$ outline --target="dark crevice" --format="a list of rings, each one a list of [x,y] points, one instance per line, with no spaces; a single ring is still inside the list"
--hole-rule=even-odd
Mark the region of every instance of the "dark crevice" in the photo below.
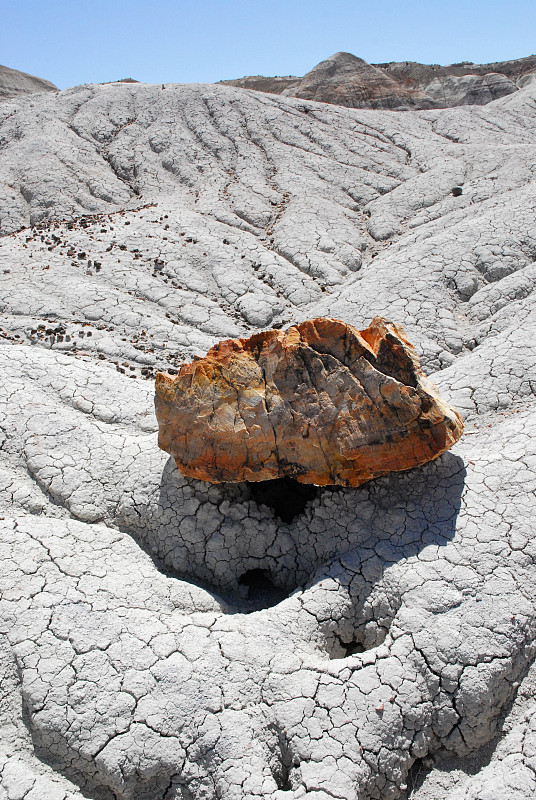
[[[368,647],[364,645],[356,633],[350,641],[343,640],[341,636],[332,631],[330,637],[325,644],[326,651],[331,659],[338,659],[345,658],[362,653],[371,648],[376,646],[376,642]]]
[[[296,768],[299,767],[299,758],[292,755],[290,744],[285,729],[276,724],[272,727],[277,735],[279,750],[276,769],[273,772],[273,776],[276,782],[278,789],[282,791],[291,791],[296,788],[293,784],[292,775],[296,776]]]
[[[418,790],[422,785],[430,769],[430,759],[417,758],[413,763],[413,764],[409,770],[406,781],[407,787],[406,794],[407,798],[410,798],[414,792]]]
[[[274,776],[275,778],[278,789],[282,791],[292,791],[293,788],[290,777],[290,769],[285,764],[281,764],[279,773]]]
[[[268,608],[278,604],[288,596],[288,592],[281,588],[275,585],[269,574],[266,570],[258,569],[251,569],[243,574],[239,579],[239,586],[245,588],[246,599],[252,604],[254,610],[262,608]]]
[[[264,505],[273,509],[275,515],[284,522],[289,523],[297,516],[303,514],[308,504],[318,496],[320,488],[313,484],[304,484],[288,477],[284,477],[272,480],[247,483],[252,499],[259,505]]]
[[[366,649],[362,643],[355,639],[348,643],[340,641],[341,646],[345,652],[344,657],[348,657],[357,654],[365,652]]]

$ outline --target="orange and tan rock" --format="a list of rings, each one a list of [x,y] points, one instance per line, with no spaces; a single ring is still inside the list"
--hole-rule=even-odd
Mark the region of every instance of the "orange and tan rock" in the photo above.
[[[230,339],[214,345],[207,355],[181,367],[176,377],[160,372],[156,380],[156,411],[159,424],[159,446],[173,456],[182,474],[210,482],[260,481],[288,476],[306,484],[356,486],[388,472],[406,470],[435,458],[454,444],[462,433],[463,423],[459,414],[442,400],[435,386],[422,373],[416,352],[400,327],[378,317],[362,332],[338,320],[320,318],[304,322],[285,331],[271,330],[243,339]]]

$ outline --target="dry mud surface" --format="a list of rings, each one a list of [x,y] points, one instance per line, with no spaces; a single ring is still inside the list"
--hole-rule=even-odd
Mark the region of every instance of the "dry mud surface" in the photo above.
[[[535,622],[536,354],[535,83],[484,107],[414,112],[358,111],[218,86],[111,85],[5,101],[0,105],[0,407],[1,595],[0,796],[1,800],[254,800],[392,800],[529,800],[536,791]],[[425,467],[350,489],[320,490],[284,521],[248,484],[212,485],[181,477],[170,458],[156,447],[154,372],[203,353],[218,340],[320,316],[338,317],[361,329],[377,314],[403,325],[420,353],[424,370],[465,417],[466,433],[453,449]]]

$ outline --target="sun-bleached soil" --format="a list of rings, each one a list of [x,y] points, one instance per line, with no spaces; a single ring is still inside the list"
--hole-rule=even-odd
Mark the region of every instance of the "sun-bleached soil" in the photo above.
[[[532,667],[536,624],[536,366],[535,83],[486,106],[415,112],[354,110],[220,86],[110,84],[18,98],[0,104],[0,408],[1,595],[0,796],[1,800],[213,800],[334,800],[388,800],[407,795],[419,800],[528,800],[536,791],[536,707]],[[403,325],[420,353],[423,369],[465,418],[466,432],[454,449],[422,468],[370,482],[359,489],[321,489],[290,522],[281,520],[247,484],[211,485],[183,477],[156,444],[153,375],[207,350],[217,340],[326,315],[363,328],[377,314]]]

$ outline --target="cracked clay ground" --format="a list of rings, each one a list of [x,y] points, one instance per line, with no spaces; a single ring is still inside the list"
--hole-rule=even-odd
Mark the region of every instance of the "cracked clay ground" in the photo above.
[[[1,591],[0,800],[395,800],[528,800],[536,794],[536,543],[535,538],[536,440],[536,180],[536,83],[486,106],[413,113],[353,110],[224,87],[110,84],[0,103],[0,416]],[[454,449],[422,468],[373,481],[358,489],[322,490],[291,521],[283,521],[244,484],[212,485],[181,477],[170,458],[157,448],[153,401],[155,372],[205,352],[217,340],[319,316],[335,317],[362,328],[377,314],[404,325],[421,356],[423,369],[465,418],[466,432]],[[255,592],[245,577],[263,573],[267,585]]]

